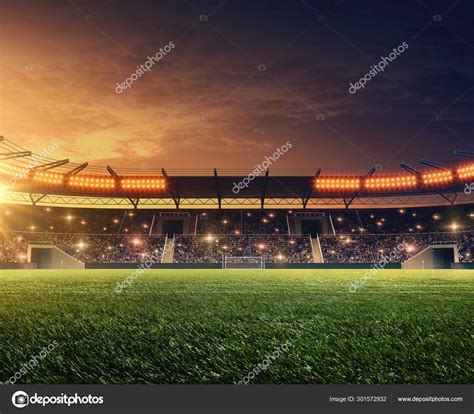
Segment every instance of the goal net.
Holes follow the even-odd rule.
[[[223,267],[225,269],[264,269],[265,265],[264,256],[224,256]]]

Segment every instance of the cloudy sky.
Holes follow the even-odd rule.
[[[474,6],[470,0],[431,1],[267,0],[166,1],[98,0],[0,0],[0,134],[38,153],[53,141],[60,145],[53,157],[124,167],[210,168],[243,168],[255,165],[289,140],[293,146],[274,168],[364,169],[378,163],[388,169],[401,161],[413,162],[421,158],[450,161],[454,149],[474,151],[474,28],[472,24]],[[409,47],[353,95],[347,90],[384,57],[405,42]],[[121,83],[170,41],[176,46],[120,94],[116,92],[117,83]]]

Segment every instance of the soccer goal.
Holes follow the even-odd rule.
[[[225,269],[265,269],[265,261],[263,256],[224,256],[223,267]]]

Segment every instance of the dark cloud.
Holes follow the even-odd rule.
[[[419,158],[447,159],[454,149],[474,149],[472,106],[474,95],[474,32],[471,19],[474,6],[467,2],[425,2],[273,1],[87,1],[81,0],[33,2],[24,0],[0,3],[0,32],[2,36],[2,134],[38,152],[52,140],[61,143],[57,156],[119,166],[146,165],[171,167],[250,167],[288,140],[295,144],[275,168],[365,168],[373,163],[395,164],[402,160],[414,162]],[[349,84],[364,76],[372,66],[403,42],[409,42],[409,48],[354,96],[348,93]],[[176,48],[120,95],[115,93],[116,84],[122,82],[152,55],[172,40]]]

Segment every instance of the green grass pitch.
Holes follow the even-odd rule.
[[[45,346],[56,341],[58,346],[36,366],[21,377],[16,383],[231,383],[238,382],[265,360],[270,362],[256,373],[249,383],[473,383],[472,351],[474,304],[474,271],[419,271],[384,270],[378,273],[355,293],[349,292],[349,283],[362,278],[366,270],[148,270],[120,294],[115,292],[115,286],[131,274],[132,270],[46,271],[2,271],[0,275],[0,381],[5,382]],[[267,357],[286,341],[290,341],[287,349],[271,360]]]

